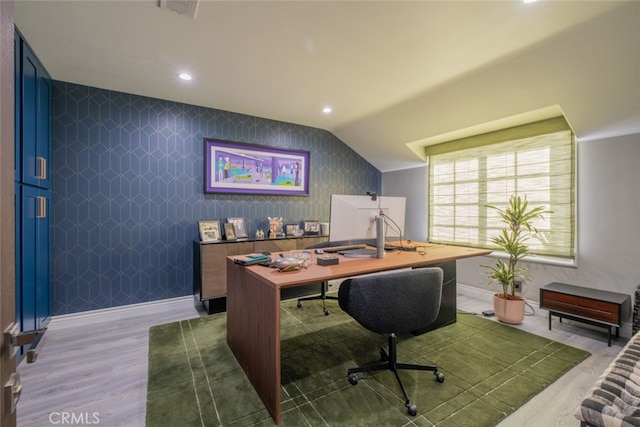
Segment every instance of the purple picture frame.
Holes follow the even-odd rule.
[[[204,193],[211,193],[309,196],[310,155],[308,151],[301,150],[281,149],[268,146],[204,138]]]

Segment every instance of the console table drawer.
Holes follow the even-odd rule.
[[[561,311],[567,313],[590,318],[588,319],[598,320],[620,326],[622,322],[620,318],[619,308],[619,304],[610,303],[605,301],[591,299],[578,296],[543,290],[542,295],[541,307],[551,310]]]

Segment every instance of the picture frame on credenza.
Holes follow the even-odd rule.
[[[225,236],[225,240],[230,241],[236,240],[235,228],[233,223],[228,223],[228,222],[224,224]]]
[[[198,225],[199,235],[202,242],[212,242],[221,240],[222,236],[220,222],[219,220],[208,220],[204,221],[198,221]]]

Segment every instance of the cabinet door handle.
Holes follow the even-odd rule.
[[[36,218],[46,218],[46,198],[42,196],[38,196],[36,197],[37,201],[37,205],[38,203],[37,209]]]
[[[46,158],[42,157],[36,157],[37,161],[38,169],[36,177],[38,179],[46,179],[47,174],[46,165]]]

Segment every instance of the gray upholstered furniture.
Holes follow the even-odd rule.
[[[408,413],[413,416],[417,414],[417,407],[410,400],[398,373],[399,369],[422,370],[432,371],[439,382],[444,382],[444,375],[434,366],[397,363],[397,333],[406,333],[425,328],[436,320],[440,307],[443,278],[443,270],[435,267],[399,271],[386,274],[380,274],[349,279],[341,284],[338,297],[340,307],[365,328],[374,332],[388,335],[388,352],[381,348],[380,353],[383,363],[352,368],[348,369],[348,378],[352,385],[357,384],[356,373],[384,370],[391,370],[395,376],[404,396]]]
[[[640,322],[640,284],[635,291],[635,298],[633,314],[633,336],[608,367],[601,375],[577,408],[575,415],[581,422],[582,427],[590,426],[609,427],[623,427],[640,426],[640,333],[638,333]]]
[[[640,335],[636,333],[602,374],[584,398],[574,414],[581,422],[581,426],[622,427],[640,426]]]

